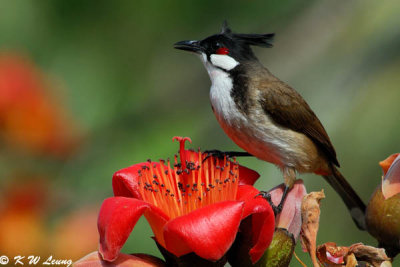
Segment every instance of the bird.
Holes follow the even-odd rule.
[[[281,202],[273,208],[279,212],[282,208],[286,196],[294,184],[298,173],[313,173],[323,176],[326,180],[341,197],[350,212],[352,218],[359,229],[365,230],[365,204],[343,176],[338,169],[339,165],[335,150],[327,133],[321,122],[307,103],[298,92],[275,76],[259,61],[252,50],[252,46],[271,48],[275,33],[259,34],[234,33],[225,21],[220,32],[200,40],[190,40],[180,41],[174,44],[174,48],[191,52],[199,56],[209,75],[211,84],[209,95],[212,109],[220,125],[228,137],[246,152],[227,152],[228,155],[239,156],[253,156],[261,160],[274,164],[282,171],[285,188]],[[264,196],[271,202],[269,194],[265,192]]]

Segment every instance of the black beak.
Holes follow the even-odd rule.
[[[187,51],[198,53],[202,51],[202,47],[200,45],[199,41],[192,40],[190,41],[181,41],[174,44],[174,48]]]

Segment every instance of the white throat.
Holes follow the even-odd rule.
[[[225,70],[228,66],[231,69],[237,66],[239,63],[232,58],[228,56],[224,55],[211,55],[210,59],[213,63],[209,62],[205,54],[201,54],[200,57],[209,75],[212,84],[210,90],[210,98],[213,109],[215,114],[220,122],[224,121],[229,124],[232,120],[239,113],[236,107],[236,105],[231,95],[231,91],[233,87],[233,81],[228,72],[227,72],[219,68],[224,68]]]

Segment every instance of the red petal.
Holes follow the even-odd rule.
[[[151,205],[149,209],[145,211],[144,215],[147,220],[149,223],[155,236],[157,242],[163,246],[165,247],[165,243],[164,239],[163,230],[164,225],[169,221],[169,217],[161,210],[155,206]]]
[[[271,243],[275,227],[275,219],[273,211],[270,205],[264,198],[260,197],[254,198],[260,192],[255,188],[248,185],[243,185],[238,187],[237,200],[245,201],[244,211],[243,214],[243,218],[252,215],[253,235],[253,242],[254,246],[250,250],[249,254],[253,263],[257,262]]]
[[[113,175],[112,184],[115,197],[116,196],[120,196],[131,197],[139,199],[142,199],[138,189],[138,171],[143,167],[150,164],[146,162],[147,163],[142,163],[136,164],[118,171]]]
[[[167,250],[179,257],[190,252],[192,252],[205,259],[215,261],[221,258],[231,246],[235,238],[241,221],[243,209],[243,202],[233,201],[222,201],[196,210],[186,215],[178,217],[165,225],[165,230],[164,234]]]
[[[257,172],[253,170],[243,166],[239,165],[239,185],[254,185],[254,184],[260,176]]]
[[[109,261],[114,261],[118,256],[120,250],[127,239],[136,223],[145,210],[149,208],[149,204],[145,202],[133,198],[117,197],[112,197],[105,200],[103,203],[99,213],[98,224],[98,229],[100,236],[100,246],[99,251],[103,259]]]
[[[398,156],[392,161],[392,162],[389,169],[387,171],[382,183],[382,193],[385,199],[387,199],[391,197],[400,193],[400,154],[394,154]]]
[[[112,181],[114,196],[119,196],[135,198],[142,200],[138,187],[138,181],[139,175],[138,171],[142,169],[143,166],[147,166],[149,167],[151,163],[156,168],[160,168],[160,162],[145,162],[143,163],[139,163],[126,168],[120,170],[114,173]],[[159,169],[160,173],[162,171]]]
[[[385,176],[388,170],[392,164],[393,162],[400,153],[395,153],[397,154],[393,154],[384,160],[380,162],[379,163],[379,164],[381,167],[384,173]]]
[[[119,254],[117,259],[113,263],[109,263],[102,260],[101,257],[97,251],[95,251],[83,257],[73,264],[74,267],[112,267],[116,266],[121,267],[128,267],[132,266],[141,267],[153,267],[164,266],[163,261],[153,256],[142,254],[133,255],[123,254]]]

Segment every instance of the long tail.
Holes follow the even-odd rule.
[[[347,181],[342,175],[336,167],[332,166],[332,174],[327,176],[323,176],[326,180],[334,189],[341,197],[344,202],[349,210],[353,220],[357,226],[361,230],[366,230],[365,213],[366,207],[364,203],[355,191]]]

